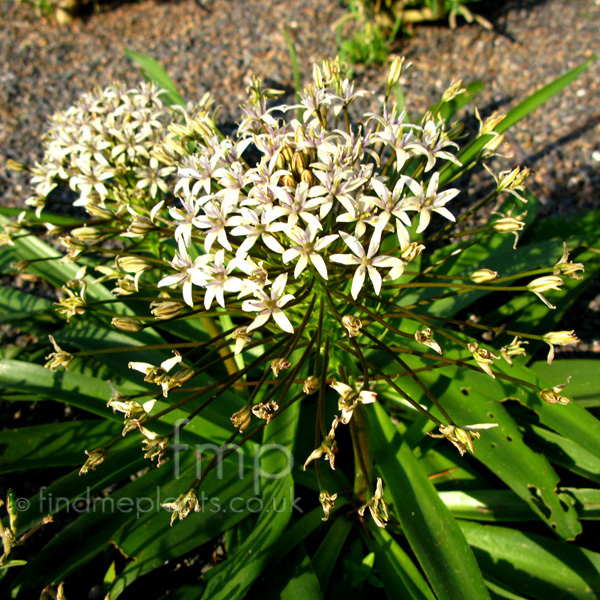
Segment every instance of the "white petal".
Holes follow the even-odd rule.
[[[275,309],[272,314],[273,318],[279,327],[284,331],[290,333],[294,333],[294,329],[291,323],[287,317],[284,312],[279,309]]]
[[[327,269],[325,262],[322,257],[318,254],[314,252],[310,254],[310,259],[312,263],[315,267],[321,276],[326,280],[328,279]]]
[[[360,264],[360,259],[355,256],[347,254],[334,254],[328,258],[333,262],[347,265],[351,265]]]
[[[429,210],[421,210],[419,217],[419,223],[418,227],[416,231],[418,233],[422,233],[426,229],[430,222],[430,218],[431,218]]]
[[[189,280],[184,283],[183,288],[183,298],[185,302],[188,306],[193,307],[194,305],[192,293],[192,282],[193,281]]]
[[[340,235],[345,243],[351,250],[354,254],[360,258],[365,257],[365,251],[360,243],[355,237],[348,234],[340,230]]]
[[[455,217],[447,208],[443,207],[438,207],[440,208],[434,208],[433,211],[437,213],[451,221],[454,222],[456,221]]]
[[[281,254],[284,250],[283,246],[278,242],[276,238],[267,234],[262,236],[263,241],[268,248],[277,253]]]
[[[439,181],[440,173],[436,171],[432,176],[428,184],[427,189],[427,196],[430,197],[437,195],[437,190],[439,185]]]
[[[129,362],[128,366],[130,368],[143,373],[145,374],[150,370],[154,368],[154,365],[148,363],[142,362]]]
[[[365,404],[375,403],[377,397],[377,393],[368,391],[361,391],[359,394],[360,403]]]
[[[336,391],[342,396],[343,396],[349,393],[353,393],[354,392],[353,388],[342,382],[339,382],[335,380],[329,385]]]
[[[302,255],[301,255],[294,272],[294,277],[298,279],[299,276],[307,266],[308,264],[308,257],[304,254]]]
[[[284,253],[283,251],[282,258],[283,262],[286,264],[300,255],[300,251],[296,248],[291,248],[287,250],[286,249]]]
[[[377,270],[372,266],[368,266],[367,268],[369,276],[373,285],[375,291],[378,296],[380,293],[382,284],[382,280],[381,276]]]
[[[285,287],[287,283],[287,273],[283,273],[278,276],[274,281],[272,285],[272,297],[279,297],[283,294]]]
[[[360,265],[355,272],[352,283],[351,294],[354,299],[356,299],[363,285],[365,278],[365,274],[366,270],[364,266]]]
[[[247,332],[252,331],[261,327],[270,319],[271,313],[266,311],[256,316],[252,323],[247,327]]]

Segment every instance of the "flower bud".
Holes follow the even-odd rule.
[[[346,330],[350,338],[357,336],[359,332],[363,325],[361,321],[357,318],[353,316],[348,314],[343,316],[341,323]]]
[[[281,177],[280,181],[282,186],[287,187],[296,187],[296,181],[292,175],[288,174],[286,174]]]
[[[317,65],[319,64],[314,63],[313,66],[313,79],[317,87],[320,88],[324,87],[323,74],[321,68]]]
[[[518,232],[524,229],[525,224],[522,220],[514,217],[506,216],[508,217],[502,217],[496,220],[492,225],[493,229],[501,233],[513,233],[515,236],[515,242],[513,248],[515,248],[518,242],[519,236]]]
[[[278,377],[278,374],[283,370],[290,368],[291,364],[287,359],[283,358],[276,358],[271,363],[271,368],[275,377]]]
[[[118,279],[117,285],[113,290],[114,295],[130,295],[137,292],[137,287],[134,279],[129,276]]]
[[[251,421],[252,410],[250,406],[246,405],[241,409],[233,414],[230,419],[232,422],[234,427],[239,430],[240,433],[244,431],[249,425]]]
[[[306,141],[306,134],[302,125],[299,125],[296,129],[294,133],[295,140],[296,144],[301,144]]]
[[[440,346],[433,338],[433,333],[430,327],[425,329],[415,332],[415,340],[419,343],[423,344],[431,348],[440,354],[442,354],[442,350]]]
[[[319,381],[318,377],[314,376],[310,376],[304,381],[303,388],[303,392],[308,395],[316,391],[319,385]]]
[[[315,184],[315,179],[314,175],[310,169],[306,169],[302,172],[300,177],[301,181],[308,182],[310,188],[311,187]]]
[[[488,269],[479,269],[471,274],[470,278],[474,283],[478,284],[483,283],[494,280],[498,277],[498,272]]]
[[[157,319],[171,319],[180,315],[185,309],[185,305],[181,302],[169,300],[163,301],[154,301],[150,304],[151,312],[155,317]]]
[[[165,141],[163,145],[163,150],[169,154],[177,156],[183,156],[187,154],[187,151],[182,144],[173,138],[168,137]]]
[[[552,404],[560,404],[565,405],[570,403],[569,399],[561,395],[564,387],[570,382],[571,377],[570,375],[567,379],[566,383],[556,386],[550,389],[541,389],[539,393],[540,397],[547,403]]]
[[[338,493],[330,495],[327,490],[322,490],[319,495],[319,500],[322,506],[325,515],[322,519],[323,521],[327,521],[329,517],[330,512],[334,507],[335,500],[337,499]]]
[[[181,123],[171,123],[168,128],[171,132],[180,137],[190,137],[194,134],[191,128]]]
[[[209,139],[214,136],[214,132],[209,125],[205,122],[199,121],[196,119],[190,124],[195,133],[199,134],[203,139]]]
[[[149,269],[153,267],[152,263],[143,258],[139,256],[127,256],[123,257],[120,257],[117,259],[117,263],[120,268],[127,273],[140,273]]]
[[[520,220],[516,218],[512,217],[503,217],[496,220],[493,224],[493,228],[497,231],[503,233],[512,233],[517,231],[521,231],[524,227],[524,223]]]
[[[95,242],[99,240],[104,236],[103,232],[99,229],[95,227],[87,226],[75,228],[71,231],[71,235],[78,240],[88,244]]]
[[[279,408],[278,404],[274,401],[270,401],[265,403],[260,403],[256,405],[252,408],[252,413],[258,418],[265,420],[267,424],[272,420]]]
[[[303,171],[308,167],[308,163],[303,153],[295,152],[292,157],[291,164],[291,168],[294,173],[298,175],[301,175]]]
[[[404,63],[405,59],[404,57],[397,57],[393,60],[388,72],[386,80],[387,96],[389,94],[394,85],[398,83],[401,77]]]
[[[282,146],[282,147],[280,151],[280,155],[283,159],[285,161],[284,165],[291,164],[291,163],[294,153],[293,149],[286,143]]]
[[[143,322],[137,319],[130,317],[114,317],[111,322],[115,327],[123,331],[134,333],[139,332],[143,330],[145,326]]]
[[[92,217],[96,218],[105,219],[114,219],[114,213],[105,207],[102,207],[95,204],[88,204],[85,208],[87,213]]]
[[[26,172],[31,170],[24,164],[11,159],[5,161],[5,166],[7,170],[18,172]]]

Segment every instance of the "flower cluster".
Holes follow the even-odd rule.
[[[31,169],[31,182],[34,193],[26,202],[40,212],[45,205],[49,195],[61,181],[66,181],[78,197],[74,204],[85,207],[95,206],[97,215],[106,216],[106,202],[114,201],[115,184],[120,185],[122,191],[138,190],[156,201],[160,192],[166,193],[175,168],[162,165],[151,154],[153,148],[164,140],[166,128],[173,119],[173,112],[163,105],[161,96],[164,92],[152,83],[141,83],[138,87],[128,89],[118,84],[82,96],[77,103],[65,111],[54,114],[43,142],[44,158]]]
[[[170,208],[178,249],[169,264],[173,271],[161,280],[158,287],[181,286],[184,302],[193,307],[199,300],[207,311],[215,304],[228,308],[243,298],[242,311],[256,315],[247,328],[248,334],[272,321],[281,330],[293,334],[294,328],[288,314],[293,314],[301,298],[313,285],[344,288],[351,272],[351,298],[371,293],[365,283],[368,275],[374,294],[379,295],[385,282],[397,280],[424,247],[414,238],[426,230],[434,213],[454,222],[454,216],[446,206],[460,191],[456,189],[439,190],[439,172],[433,168],[448,161],[460,164],[448,150],[456,146],[431,116],[421,125],[408,123],[404,112],[384,106],[382,112],[369,114],[363,125],[350,127],[349,108],[354,100],[367,92],[355,90],[337,62],[326,62],[323,69],[315,67],[314,84],[303,92],[301,105],[267,108],[270,93],[254,81],[236,140],[212,136],[179,161],[175,191],[180,204]],[[250,144],[261,154],[251,166],[243,154]],[[299,109],[303,121],[283,118],[288,112]],[[394,244],[384,243],[388,232],[394,235]],[[415,172],[413,159],[422,160],[421,168]],[[425,172],[426,179],[415,176]]]

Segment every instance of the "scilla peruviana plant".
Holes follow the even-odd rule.
[[[251,442],[261,430],[276,432],[288,414],[303,410],[312,417],[310,428],[295,431],[297,444],[310,444],[301,461],[316,490],[326,517],[348,502],[362,519],[369,512],[376,527],[397,526],[385,489],[393,484],[380,450],[391,425],[389,413],[425,445],[444,437],[463,455],[472,455],[506,421],[498,409],[474,410],[482,403],[468,396],[461,399],[439,385],[449,373],[452,381],[489,379],[490,390],[505,385],[542,406],[568,403],[561,385],[550,387],[523,374],[522,359],[534,344],[548,343],[551,362],[555,348],[578,341],[573,331],[522,330],[510,311],[491,323],[464,310],[482,297],[493,309],[515,297],[553,309],[546,295],[582,273],[584,265],[570,260],[567,246],[543,265],[537,254],[525,264],[506,261],[527,225],[526,168],[492,175],[493,189],[470,205],[456,180],[459,174],[492,157],[502,140],[502,117],[494,116],[481,124],[479,133],[461,149],[461,125],[448,123],[448,108],[465,90],[454,84],[437,104],[414,124],[390,99],[402,72],[402,60],[392,63],[381,102],[362,115],[357,108],[369,94],[356,88],[337,59],[313,66],[313,82],[304,89],[297,105],[270,105],[279,94],[253,78],[236,134],[224,137],[213,120],[210,96],[188,107],[164,107],[161,90],[148,83],[128,90],[117,85],[84,97],[72,108],[55,116],[45,140],[46,155],[31,171],[34,193],[29,200],[38,217],[25,213],[5,226],[4,241],[19,251],[33,232],[43,231],[61,242],[66,253],[42,258],[23,254],[17,270],[40,269],[57,261],[67,276],[55,309],[68,320],[64,335],[53,335],[47,368],[74,368],[104,358],[115,370],[108,407],[124,415],[123,434],[88,450],[82,473],[102,469],[123,440],[142,437],[144,456],[161,464],[170,459],[169,450],[188,429],[199,436],[231,405],[228,438],[218,438],[222,449],[203,472],[187,479],[176,497],[165,503],[175,521],[202,510],[202,485],[217,463]],[[67,181],[89,220],[46,217],[55,185]],[[112,323],[118,335],[103,334],[106,344],[92,349],[78,332],[78,323],[104,328]],[[503,253],[499,265],[493,252]],[[350,479],[340,484],[338,473]]]

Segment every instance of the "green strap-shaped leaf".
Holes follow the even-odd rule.
[[[496,133],[503,133],[516,123],[541,106],[580,76],[598,57],[594,56],[582,64],[531,95],[506,114],[504,119],[496,126]],[[486,134],[473,140],[456,155],[463,165],[462,167],[449,162],[441,171],[440,182],[441,186],[447,183],[459,173],[469,167],[488,142],[494,138],[493,134]]]
[[[445,506],[407,444],[382,407],[378,403],[367,412],[371,429],[371,441],[376,462],[385,482],[385,488],[392,498],[396,514],[409,542],[435,593],[440,600],[476,600],[489,598],[482,576],[472,553],[456,521]]]
[[[59,290],[67,281],[75,279],[77,272],[82,265],[75,263],[61,263],[58,259],[63,255],[34,235],[27,235],[14,240],[14,245],[10,247],[10,252],[19,260],[31,261],[37,259],[55,259],[53,260],[44,260],[38,263],[32,262],[25,270],[30,273],[36,274],[49,282]],[[111,292],[99,283],[92,284],[93,277],[88,276],[84,279],[88,282],[87,295],[88,300],[110,300],[115,298]],[[4,217],[0,216],[0,225],[10,221]],[[124,309],[124,305],[118,305]]]
[[[456,518],[480,521],[502,522],[531,521],[536,518],[530,507],[513,492],[509,490],[487,489],[483,490],[457,491],[439,492],[442,500]],[[596,520],[600,519],[600,489],[559,488],[558,493],[565,503],[572,503],[580,519]]]
[[[479,423],[497,423],[498,427],[484,431],[480,439],[475,442],[475,458],[485,465],[523,499],[540,518],[560,536],[565,539],[573,539],[582,530],[576,512],[570,504],[562,502],[556,492],[560,480],[546,457],[534,451],[526,445],[516,423],[497,397],[487,391],[489,375],[458,368],[451,378],[440,376],[432,387],[434,392],[443,389],[443,393],[437,393],[438,397],[442,397],[444,407],[458,425],[471,425]]]
[[[153,510],[141,515],[135,522],[128,523],[116,532],[112,540],[123,554],[132,559],[114,582],[109,595],[110,600],[118,598],[128,585],[146,573],[215,538],[231,527],[251,514],[247,509],[247,502],[252,496],[252,474],[248,469],[244,478],[240,479],[236,454],[224,461],[224,471],[217,477],[209,476],[202,486],[199,496],[201,507],[200,512],[191,514],[183,521],[170,526],[170,515],[163,510],[157,510],[157,503],[153,505]],[[175,495],[171,485],[165,487],[161,493]],[[168,501],[168,497],[163,497],[160,502]]]
[[[369,526],[369,535],[363,535],[369,549],[375,553],[376,559],[375,564],[382,578],[389,599],[404,598],[408,600],[436,600],[429,586],[412,560],[389,533],[384,529]]]
[[[108,454],[106,461],[95,470],[91,470],[84,476],[80,476],[78,468],[39,491],[33,498],[29,499],[28,504],[20,509],[18,521],[18,536],[22,535],[48,515],[55,515],[64,511],[78,498],[87,499],[88,495],[93,495],[121,481],[136,472],[148,466],[148,461],[144,459],[137,443],[134,448],[130,445],[122,448],[116,448]],[[83,453],[80,457],[81,466],[85,461],[86,457]]]
[[[158,505],[163,499],[173,496],[172,486],[177,485],[181,487],[183,481],[173,480],[173,471],[166,466],[151,470],[104,498],[100,498],[97,502],[89,501],[86,493],[81,516],[63,530],[37,554],[20,576],[17,585],[27,589],[34,589],[41,583],[57,583],[87,563],[109,545],[112,537],[120,528],[133,523],[148,510],[162,511],[167,522],[170,516]],[[193,471],[194,463],[192,453],[188,453],[186,468],[181,470],[182,480]],[[69,510],[77,513],[77,508],[70,505]]]
[[[259,586],[256,592],[262,600],[320,600],[324,597],[310,559],[302,543],[289,553],[280,568],[271,572]]]
[[[571,439],[566,438],[545,428],[531,425],[527,428],[528,438],[528,443],[539,452],[545,454],[552,462],[593,481],[600,484],[600,458],[590,452]]]
[[[53,308],[52,304],[49,300],[23,292],[19,290],[0,286],[0,319],[5,322],[32,318]]]
[[[326,591],[330,576],[339,557],[340,553],[353,526],[353,522],[341,515],[335,519],[314,555],[312,559],[313,567],[322,591]]]
[[[597,59],[596,54],[588,60],[565,74],[531,95],[520,103],[508,113],[496,128],[496,132],[503,133],[515,124],[556,95],[574,81]]]
[[[600,364],[598,360],[588,359],[568,359],[566,360],[554,360],[551,365],[544,361],[535,362],[528,367],[546,380],[555,380],[565,383],[570,375],[572,379],[567,388],[569,398],[582,407],[600,407],[600,389],[598,385],[598,371]]]
[[[525,388],[520,388],[497,379],[491,382],[494,386],[498,385],[500,389],[497,397],[504,392],[506,397],[514,398],[537,414],[541,423],[563,436],[575,442],[596,456],[600,458],[600,421],[584,408],[573,402],[567,405],[551,404],[546,403],[534,392]],[[550,388],[566,381],[545,380],[517,362],[511,367],[498,362],[494,366],[506,374],[532,383],[542,388]],[[491,392],[492,387],[488,380],[486,387]],[[564,395],[568,396],[568,386],[563,391]]]
[[[116,423],[104,420],[80,421],[42,425],[0,431],[0,473],[14,472],[27,469],[81,464],[84,457],[84,451],[101,447],[120,434],[122,427]]]
[[[577,546],[559,542],[537,535],[510,528],[494,526],[485,526],[469,521],[460,521],[460,525],[475,554],[484,573],[492,575],[495,579],[508,585],[519,593],[540,600],[597,600],[600,596],[600,555]]]
[[[0,360],[0,388],[11,389],[36,393],[42,397],[64,402],[111,420],[121,422],[122,418],[106,408],[106,403],[113,393],[107,382],[82,375],[72,374],[63,370],[52,371],[41,366],[24,361],[10,360]]]
[[[242,598],[272,559],[276,543],[283,533],[294,509],[294,484],[291,472],[292,465],[291,454],[296,433],[299,411],[298,402],[280,414],[265,429],[262,448],[266,451],[260,463],[262,471],[278,478],[265,479],[260,498],[263,507],[255,528],[244,544],[230,557],[207,574],[208,584],[202,597],[211,600],[229,600],[233,598]],[[267,451],[266,445],[274,445]]]
[[[174,83],[167,73],[163,66],[156,60],[148,55],[124,48],[124,53],[141,67],[143,77],[148,81],[152,81],[158,84],[160,88],[165,89],[168,93],[163,96],[167,104],[185,106],[186,104]]]
[[[67,403],[112,421],[122,422],[122,416],[115,413],[105,405],[114,392],[108,383],[94,378],[61,370],[54,372],[29,362],[13,360],[0,360],[0,389],[17,390],[38,395],[40,399],[49,399]],[[228,418],[239,408],[239,403],[233,394],[223,395],[217,406],[209,406],[189,423],[181,434],[180,443],[187,444],[223,443],[231,436],[231,425]],[[152,429],[161,434],[170,434],[174,423],[184,419],[200,400],[192,406],[174,410],[152,424]],[[123,388],[118,390],[125,394],[143,391],[147,388],[136,387],[130,382],[127,389]],[[167,402],[159,399],[154,408],[155,413],[164,410],[168,406]],[[255,446],[255,442],[249,441],[244,447],[249,453]]]

